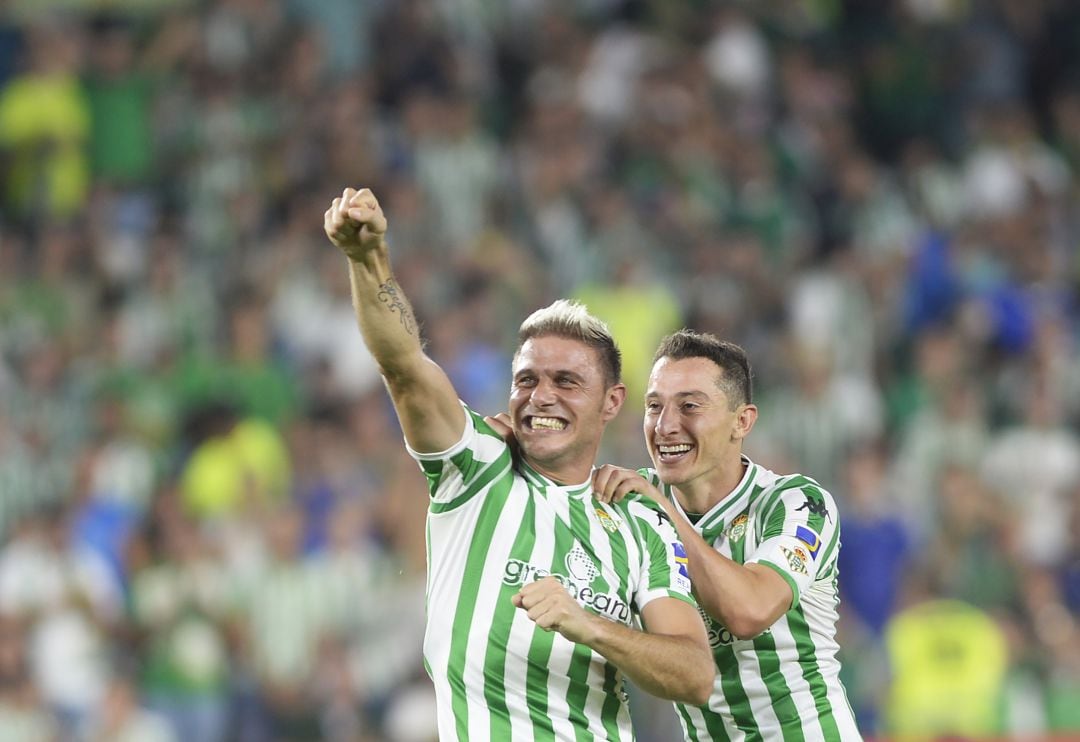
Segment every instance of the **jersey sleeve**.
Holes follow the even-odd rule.
[[[661,507],[648,498],[637,494],[633,494],[625,500],[634,531],[639,540],[642,554],[641,577],[634,598],[639,613],[650,601],[663,597],[674,597],[696,606],[696,601],[692,596],[687,554],[672,523]]]
[[[484,421],[483,417],[462,403],[466,413],[465,427],[461,438],[451,447],[441,452],[425,453],[417,452],[406,442],[406,449],[411,457],[417,461],[427,481],[432,512],[444,512],[460,506],[477,494],[497,476],[513,465],[510,447],[501,436]]]
[[[757,549],[746,557],[745,563],[758,563],[771,568],[787,581],[793,592],[791,607],[797,606],[804,591],[817,579],[828,579],[834,573],[839,541],[839,525],[837,509],[831,495],[811,480],[798,476],[793,482],[778,489],[774,497],[768,498],[762,518],[761,532]]]

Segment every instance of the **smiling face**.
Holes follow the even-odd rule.
[[[598,351],[579,341],[553,335],[544,335],[525,340],[515,357],[509,409],[518,443],[528,463],[545,475],[562,483],[573,484],[585,481],[591,471],[605,425],[617,414],[625,397],[625,387],[621,384],[606,386]]]
[[[654,364],[648,385],[643,428],[649,454],[662,481],[677,488],[697,502],[715,502],[731,491],[742,477],[741,453],[743,440],[752,427],[757,415],[756,406],[749,404],[730,405],[727,395],[719,383],[724,371],[709,358],[697,357],[677,359],[662,357]]]

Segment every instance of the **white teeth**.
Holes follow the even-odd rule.
[[[534,417],[531,418],[531,427],[535,429],[540,428],[556,430],[563,430],[566,426],[565,422],[556,418],[546,417]]]
[[[673,454],[684,453],[690,451],[692,447],[690,444],[680,444],[676,445],[671,445],[663,446],[665,445],[658,446],[659,452],[663,454]]]

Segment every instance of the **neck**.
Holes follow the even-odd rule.
[[[675,486],[674,490],[681,506],[686,512],[703,514],[707,512],[735,491],[744,476],[746,468],[745,463],[739,455],[734,461],[713,470],[706,476]]]
[[[542,463],[526,455],[523,460],[536,472],[560,485],[576,485],[587,481],[591,476],[594,458],[582,461],[577,461],[569,463],[559,462],[552,462]]]

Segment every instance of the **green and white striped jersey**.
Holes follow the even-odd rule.
[[[513,458],[504,440],[466,406],[466,429],[460,442],[442,453],[423,454],[410,450],[428,479],[431,497],[427,520],[427,625],[424,644],[424,659],[437,691],[439,740],[631,740],[633,735],[622,673],[601,655],[556,633],[538,629],[524,611],[514,608],[512,598],[524,584],[549,575],[557,576],[583,606],[612,620],[635,626],[642,608],[656,598],[673,597],[693,604],[684,552],[671,523],[649,499],[636,497],[611,506],[593,499],[590,480],[575,486],[559,486]]]
[[[746,472],[737,489],[699,518],[694,527],[718,552],[740,564],[755,562],[771,567],[790,584],[793,594],[792,606],[770,629],[750,640],[735,639],[722,624],[702,611],[717,668],[713,693],[706,707],[675,704],[687,740],[820,740],[849,742],[861,738],[839,674],[835,628],[837,617],[837,558],[840,547],[838,513],[832,496],[812,479],[800,475],[780,476],[744,458]],[[676,497],[651,468],[640,472],[670,498],[684,515]]]

